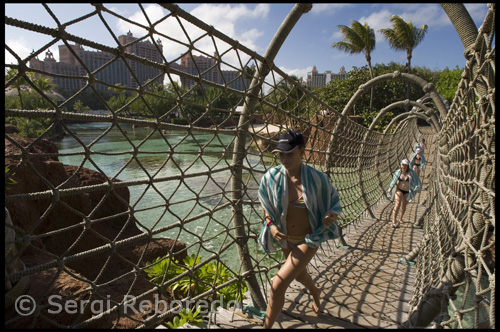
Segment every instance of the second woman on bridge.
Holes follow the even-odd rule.
[[[426,161],[425,156],[420,148],[417,148],[415,153],[413,155],[410,160],[410,169],[414,169],[419,177],[421,176],[421,171],[423,174]]]
[[[314,300],[313,307],[314,312],[318,313],[320,309],[320,290],[315,284],[307,270],[307,265],[314,256],[322,242],[331,239],[339,238],[339,231],[336,221],[341,211],[340,199],[337,191],[326,174],[304,164],[302,160],[305,149],[304,136],[300,133],[290,130],[280,135],[277,147],[273,152],[278,152],[282,164],[267,171],[261,180],[258,196],[263,208],[265,221],[259,235],[258,242],[265,252],[269,253],[276,250],[275,246],[279,246],[287,259],[272,280],[270,296],[265,317],[264,328],[271,328],[284,305],[285,292],[290,284],[294,279],[301,283],[308,289]]]
[[[406,208],[407,203],[412,201],[415,195],[421,188],[421,181],[416,172],[412,169],[410,169],[409,161],[405,159],[401,161],[400,168],[394,174],[387,193],[387,197],[391,198],[393,189],[396,185],[395,202],[392,218],[392,227],[397,228],[400,222],[403,222],[403,218]],[[397,215],[400,208],[401,208],[401,219],[397,221]]]

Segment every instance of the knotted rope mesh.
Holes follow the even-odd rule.
[[[5,141],[14,148],[4,157],[10,168],[5,178],[28,175],[33,191],[22,191],[13,184],[6,193],[6,206],[13,222],[5,227],[17,234],[6,240],[6,290],[23,289],[6,297],[11,302],[28,290],[20,284],[32,282],[30,293],[37,309],[30,315],[6,316],[6,326],[101,327],[102,321],[113,322],[103,327],[150,327],[174,316],[179,305],[163,310],[137,307],[141,300],[161,299],[170,304],[179,299],[194,302],[209,298],[213,300],[228,286],[243,292],[259,307],[268,296],[265,286],[283,261],[281,254],[266,256],[255,242],[263,220],[256,192],[263,173],[280,162],[271,152],[280,132],[290,128],[302,130],[307,139],[305,162],[329,174],[341,197],[343,211],[338,221],[341,229],[370,215],[372,207],[386,203],[385,192],[399,161],[409,155],[419,135],[416,116],[402,118],[393,133],[378,133],[355,123],[343,112],[331,108],[274,65],[272,46],[263,57],[172,4],[160,4],[163,16],[155,21],[140,4],[136,5],[145,17],[140,22],[128,19],[105,5],[93,3],[94,9],[69,22],[60,22],[48,4],[42,6],[54,20],[52,28],[6,17],[6,24],[44,37],[48,42],[23,59],[6,44],[6,48],[18,61],[4,67],[18,70],[5,84],[12,89],[22,79],[51,106],[44,110],[6,109],[6,118],[48,120],[49,126],[35,140],[19,141],[6,134]],[[440,284],[454,262],[450,257],[462,256],[464,276],[445,285],[443,290],[463,288],[465,293],[475,292],[474,302],[458,302],[450,291],[437,314],[450,313],[440,324],[461,326],[464,313],[486,314],[494,325],[494,271],[483,257],[494,248],[494,201],[494,84],[486,80],[486,70],[494,70],[494,27],[481,33],[477,43],[488,48],[471,54],[459,91],[438,136],[433,180],[430,189],[430,209],[425,221],[426,236],[418,257],[418,275],[413,303],[416,309]],[[81,73],[55,73],[49,69],[27,66],[50,48],[62,43],[80,66]],[[61,103],[56,102],[34,82],[37,74],[76,86],[78,91]],[[69,110],[67,106],[89,90],[107,107],[104,114]],[[109,34],[116,43],[110,45],[98,44],[77,26],[87,20],[101,24],[103,34]],[[59,307],[73,300],[88,300],[81,310],[66,320],[54,313],[54,303],[48,298],[57,293]],[[115,86],[104,79],[106,72],[118,64],[125,66],[130,85]],[[133,27],[135,36],[124,44],[109,25],[111,16]],[[57,152],[37,149],[53,132],[65,131]],[[184,266],[176,276],[165,273],[155,280],[147,273],[162,261],[166,269]],[[147,40],[161,57],[154,61],[134,51]],[[104,54],[101,62],[89,63],[79,46]],[[182,294],[165,291],[187,278],[191,284]],[[54,181],[48,177],[61,168],[65,164],[66,179]],[[485,81],[487,92],[477,99],[476,86]],[[178,61],[191,61],[191,72],[180,68]],[[200,277],[209,265],[214,267],[210,279]],[[139,75],[140,67],[151,69],[147,80]],[[113,103],[104,93],[110,89],[117,92]],[[180,50],[176,55],[165,56],[168,48]],[[89,169],[93,170],[85,181],[78,178]],[[185,257],[194,257],[191,265],[181,264]],[[297,5],[295,11],[307,12],[307,5]],[[90,307],[98,300],[105,304],[100,308]],[[216,283],[217,276],[228,275],[221,283]],[[470,71],[477,62],[479,75]],[[29,220],[21,225],[17,219],[22,216]],[[163,253],[157,262],[151,253]],[[334,250],[326,242],[322,250]],[[206,62],[192,61],[201,56]]]
[[[417,275],[411,311],[413,315],[408,322],[408,327],[424,326],[431,321],[427,317],[435,317],[433,326],[449,328],[494,328],[495,324],[495,186],[495,45],[494,5],[489,5],[489,10],[483,24],[479,29],[477,38],[465,55],[468,60],[458,89],[439,135],[435,158],[437,164],[433,169],[432,180],[428,194],[432,199],[424,222],[425,236],[420,246]]]

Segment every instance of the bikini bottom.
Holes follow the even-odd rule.
[[[287,238],[287,243],[290,248],[296,248],[298,244],[305,242],[305,236],[307,235],[296,236],[288,235]]]
[[[405,191],[398,188],[396,189],[399,191],[404,195],[408,194],[409,192],[410,191]]]

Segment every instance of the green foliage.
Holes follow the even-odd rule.
[[[227,282],[235,278],[235,276],[226,265],[221,262],[212,261],[202,266],[197,266],[200,264],[202,257],[194,255],[186,257],[182,265],[175,259],[163,257],[159,257],[154,261],[146,264],[150,267],[144,270],[154,283],[161,285],[173,278],[188,271],[193,271],[168,286],[165,290],[170,291],[175,298],[182,298],[188,295],[194,297],[211,289]],[[246,282],[240,281],[232,284],[216,291],[215,298],[210,298],[210,300],[218,300],[222,297],[223,302],[222,305],[226,305],[230,301],[243,301],[243,295],[247,290]]]
[[[7,177],[7,173],[8,173],[10,169],[9,166],[5,166],[5,174],[7,178],[6,177],[5,184],[5,190],[7,191],[10,185],[16,184],[17,183],[16,181],[12,179],[12,176],[16,173],[14,173]]]
[[[128,114],[128,108],[124,107],[129,101],[125,94],[118,94],[120,95],[112,96],[107,102],[107,103],[110,109],[114,112],[120,111]],[[120,114],[123,115],[123,113]]]
[[[396,15],[392,15],[390,18],[390,22],[393,24],[393,28],[381,29],[379,31],[389,43],[391,47],[396,50],[406,50],[409,57],[411,58],[411,54],[413,50],[421,43],[425,36],[428,29],[428,25],[423,25],[418,28],[413,25],[411,19],[409,22],[405,22],[402,18]]]
[[[171,124],[180,125],[188,125],[189,123],[186,119],[182,118],[174,118],[170,119],[170,121]]]
[[[270,90],[268,94],[264,96],[265,101],[275,106],[271,106],[265,103],[259,104],[257,107],[257,112],[263,114],[270,116],[277,116],[279,121],[286,121],[282,119],[283,113],[275,111],[277,108],[286,111],[295,116],[300,118],[304,117],[309,118],[313,116],[316,111],[320,111],[317,105],[307,103],[308,98],[303,98],[304,92],[297,87],[302,85],[302,79],[294,75],[289,76],[293,80],[291,81],[283,79],[279,82]],[[291,123],[292,127],[298,127],[298,123],[291,118]]]
[[[52,123],[52,119],[31,119],[27,118],[7,117],[6,122],[14,125],[17,127],[18,131],[17,135],[21,137],[28,138],[36,138],[40,136],[50,127]],[[56,132],[53,126],[48,133],[49,136],[53,135]]]
[[[451,105],[457,90],[462,77],[463,70],[456,66],[456,69],[451,70],[446,67],[443,71],[439,73],[438,79],[435,85],[436,90],[445,98],[449,101],[450,105]]]
[[[56,106],[56,101],[53,99],[48,100],[42,96],[35,90],[27,90],[23,89],[28,85],[26,78],[23,77],[18,79],[10,86],[18,89],[18,96],[5,97],[5,109],[43,110],[52,109]],[[28,138],[36,138],[45,132],[51,125],[53,121],[45,118],[39,119],[17,118],[11,117],[6,119],[6,123],[10,123],[16,126],[18,130],[18,136]],[[54,87],[51,83],[52,80],[41,77],[34,78],[33,72],[25,75],[40,89],[45,92]],[[6,82],[14,78],[18,70],[12,69],[6,72],[5,80]],[[51,135],[56,132],[52,128],[48,134]]]
[[[166,324],[168,328],[172,329],[176,329],[186,324],[187,323],[191,325],[196,326],[201,328],[203,324],[202,317],[200,313],[200,308],[193,312],[191,308],[185,308],[180,312],[178,316],[175,316],[172,322],[167,322]]]
[[[85,111],[91,110],[90,109],[90,107],[84,105],[84,103],[80,100],[76,100],[74,104],[73,105],[73,109],[78,112]]]
[[[157,118],[162,116],[168,112],[167,118],[173,117],[173,112],[171,111],[176,105],[176,98],[177,96],[170,91],[163,85],[156,83],[150,83],[147,88],[146,91],[141,98],[136,98],[129,107],[129,111],[133,114],[137,116],[152,117]],[[136,94],[127,100],[128,101],[132,100],[138,94]]]
[[[105,101],[109,100],[112,96],[112,91],[100,91],[102,90],[95,91],[88,87],[83,90],[78,95],[78,100],[74,100],[67,103],[68,109],[76,109],[74,105],[79,100],[91,110],[103,110],[107,109]],[[54,90],[58,92],[66,98],[73,96],[77,91],[64,91],[57,87]]]
[[[49,102],[46,98],[42,97],[38,92],[34,91],[21,91],[22,99],[19,98],[19,96],[11,96],[5,98],[5,108],[10,109],[26,109],[30,110],[43,109],[53,109],[56,104],[56,101]],[[21,105],[21,100],[22,100],[22,108]]]
[[[331,106],[339,112],[342,112],[349,101],[356,92],[360,86],[371,80],[368,66],[364,66],[360,68],[354,67],[349,71],[345,80],[333,80],[323,87],[315,88],[313,91],[319,98]],[[394,80],[385,82],[374,87],[373,109],[369,113],[370,91],[368,90],[359,98],[355,105],[351,115],[360,115],[363,119],[363,125],[366,127],[370,126],[373,120],[378,114],[380,110],[394,102],[407,99],[406,94],[407,85],[405,81]],[[392,62],[387,65],[379,64],[373,66],[374,77],[376,77],[397,71],[405,72],[405,66]],[[402,113],[406,110],[403,107],[387,112],[377,124],[374,130],[382,131],[389,123],[393,117]],[[414,67],[412,70],[412,74],[416,75],[431,83],[435,83],[439,73],[433,72],[426,68]],[[412,84],[410,91],[410,100],[416,100],[422,97],[424,94],[420,86]]]

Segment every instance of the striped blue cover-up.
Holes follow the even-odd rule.
[[[301,178],[303,189],[303,195],[309,216],[309,221],[311,225],[312,233],[306,235],[305,241],[308,246],[313,248],[317,247],[324,241],[331,239],[335,239],[339,237],[339,231],[336,222],[326,228],[322,221],[329,211],[333,212],[338,215],[341,213],[340,198],[337,191],[326,174],[303,163],[301,165]],[[288,193],[288,184],[286,170],[283,164],[270,169],[266,172],[261,180],[258,195],[260,201],[264,209],[278,227],[282,233],[286,234],[287,226],[286,228],[287,211],[289,202]],[[284,248],[288,247],[287,240],[279,243],[273,238],[265,219],[258,238],[258,243],[267,254],[275,251],[279,245]]]
[[[421,158],[420,169],[422,173],[424,171],[424,167],[426,163],[426,161],[425,157],[423,153],[420,154]],[[415,152],[412,157],[411,156],[409,168],[412,169],[413,169],[414,163],[415,165],[415,160],[417,153]]]
[[[407,199],[408,203],[412,201],[416,193],[416,192],[420,191],[421,187],[421,181],[419,177],[413,169],[409,169],[408,171],[409,181],[409,193]],[[399,169],[394,173],[393,178],[389,186],[388,191],[387,197],[390,198],[392,197],[392,191],[393,189],[396,185],[401,173],[401,169]]]

